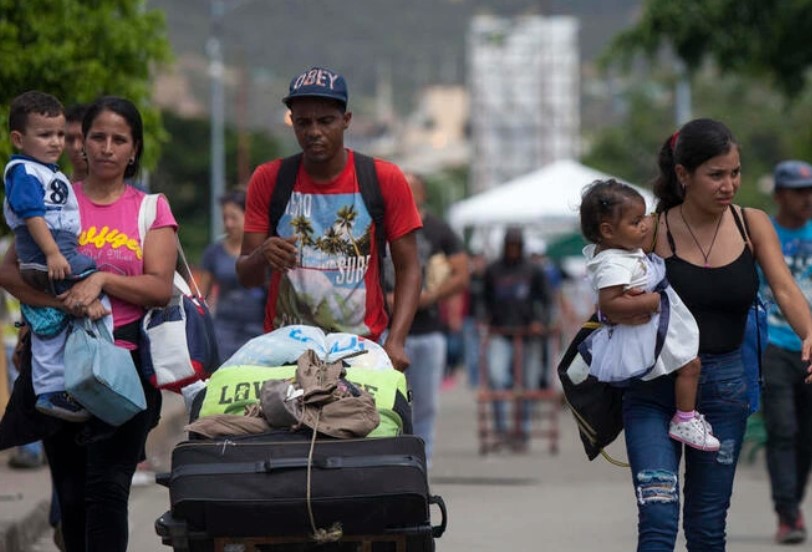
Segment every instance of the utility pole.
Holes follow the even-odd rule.
[[[675,112],[674,112],[676,127],[679,128],[688,121],[692,119],[692,95],[690,74],[685,65],[681,60],[677,60],[676,64],[677,80],[675,87]]]
[[[211,148],[210,213],[211,228],[210,241],[215,242],[223,232],[222,221],[219,211],[219,199],[225,192],[225,160],[224,127],[225,120],[224,105],[224,91],[223,86],[224,70],[221,41],[222,19],[225,9],[222,0],[210,0],[210,34],[207,42],[206,49],[209,59],[209,74],[211,81]]]
[[[240,84],[237,94],[237,109],[236,109],[238,133],[237,152],[237,184],[242,187],[247,186],[250,176],[250,160],[251,138],[248,128],[248,103],[249,77],[244,52],[240,57],[240,61],[239,80]]]

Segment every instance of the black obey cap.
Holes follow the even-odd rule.
[[[341,102],[346,107],[348,100],[348,90],[344,77],[329,69],[318,67],[312,67],[292,79],[289,88],[289,94],[282,100],[289,108],[292,100],[303,97],[319,97],[331,99]]]

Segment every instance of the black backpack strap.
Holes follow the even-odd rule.
[[[378,273],[381,290],[385,293],[385,263],[387,239],[384,220],[385,208],[377,173],[373,157],[354,152],[354,161],[357,179],[361,196],[372,219],[375,232],[375,240],[378,253]],[[384,299],[384,307],[388,315],[391,315],[388,303]]]
[[[269,227],[268,236],[277,236],[277,226],[283,214],[293,190],[303,154],[299,153],[282,159],[270,200],[268,209],[269,215]]]
[[[377,247],[381,261],[386,255],[386,234],[384,220],[385,208],[373,157],[354,152],[356,174],[359,185],[360,192],[374,224]]]

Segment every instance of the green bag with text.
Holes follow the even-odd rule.
[[[196,416],[193,408],[192,418],[221,414],[243,414],[246,406],[259,404],[262,385],[269,380],[289,380],[293,381],[297,366],[293,365],[274,367],[238,365],[223,367],[214,372],[207,382],[202,401],[196,400],[200,407]],[[347,367],[346,372],[346,379],[366,391],[373,397],[380,416],[380,424],[367,437],[389,437],[412,433],[411,412],[405,376],[402,372],[390,369],[385,370],[354,367]]]

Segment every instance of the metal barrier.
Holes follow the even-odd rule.
[[[498,329],[486,328],[480,338],[480,381],[477,398],[479,453],[483,455],[506,447],[513,452],[527,452],[531,439],[547,439],[549,453],[557,454],[559,434],[558,419],[563,399],[553,382],[554,372],[553,367],[561,349],[561,334],[557,327],[552,327],[541,333],[534,333],[525,328]],[[512,386],[507,389],[492,389],[488,352],[493,335],[509,336],[512,341]],[[533,339],[542,340],[542,352],[545,343],[548,353],[542,357],[542,376],[547,380],[530,386],[525,385],[525,348],[527,341]],[[510,423],[504,432],[500,432],[496,426],[498,403],[506,404],[510,411]]]

